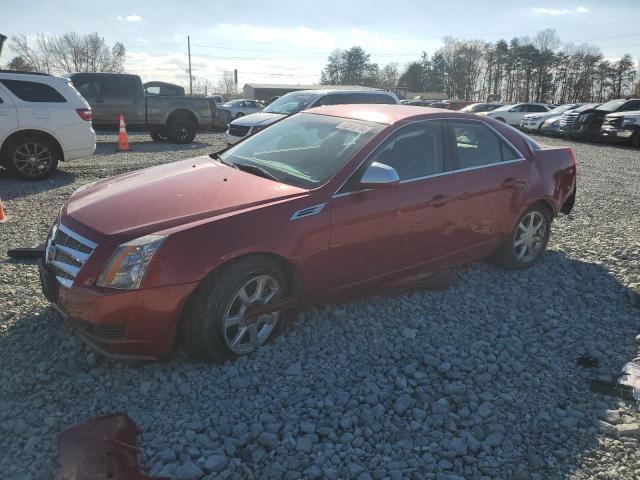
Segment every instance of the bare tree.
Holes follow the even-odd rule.
[[[395,88],[398,84],[400,77],[399,67],[397,62],[393,62],[384,66],[381,70],[379,75],[380,77],[380,86],[385,89],[390,89]]]
[[[81,35],[74,32],[68,32],[61,35],[47,35],[39,34],[30,40],[23,34],[13,36],[10,48],[19,56],[23,58],[26,64],[36,71],[65,74],[75,72],[123,72],[126,52],[123,43],[117,42],[110,49],[103,38],[96,32],[85,35]]]
[[[10,70],[30,72],[35,70],[26,62],[24,60],[21,56],[15,56],[5,67]]]
[[[224,71],[222,77],[218,81],[217,88],[219,93],[226,96],[232,96],[237,94],[237,86],[235,82],[233,72],[229,71]]]

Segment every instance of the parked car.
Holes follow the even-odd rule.
[[[229,111],[228,117],[231,119],[235,119],[262,111],[265,108],[262,104],[255,100],[245,99],[236,99],[223,104],[218,108],[222,111]]]
[[[544,113],[532,113],[524,115],[520,123],[521,130],[528,132],[539,132],[543,123],[548,119],[562,114],[567,111],[573,110],[583,105],[580,103],[574,103],[572,104],[567,104],[558,106]]]
[[[144,91],[147,96],[153,95],[166,96],[185,96],[185,91],[184,87],[177,85],[165,82],[155,81],[151,81],[143,84]]]
[[[223,97],[220,95],[209,95],[204,98],[206,98],[212,100],[216,105],[216,106],[220,107],[224,102]]]
[[[269,105],[260,113],[232,121],[226,134],[226,140],[229,145],[237,143],[245,137],[263,129],[277,121],[306,109],[319,106],[342,104],[361,104],[365,103],[378,104],[398,104],[399,100],[395,94],[380,90],[359,90],[355,89],[343,90],[309,90],[292,92],[284,95]]]
[[[92,113],[88,103],[66,79],[43,74],[6,71],[0,71],[0,165],[8,169],[14,174],[26,180],[39,180],[50,176],[56,169],[59,161],[67,161],[92,155],[96,146],[96,136],[91,124]]]
[[[619,112],[606,115],[600,131],[600,138],[606,142],[615,143],[629,143],[633,146],[640,147],[640,110],[638,111],[631,111]]]
[[[446,102],[449,110],[453,110],[457,111],[459,110],[475,103],[477,103],[473,101],[459,100],[447,100]]]
[[[617,112],[627,112],[640,110],[640,99],[615,99],[602,104],[596,107],[588,109],[582,109],[574,116],[567,115],[567,126],[563,130],[564,134],[569,138],[576,140],[598,141],[600,134],[600,129],[606,115]]]
[[[311,306],[389,284],[431,269],[443,268],[492,256],[505,268],[521,269],[533,266],[544,253],[554,216],[571,211],[575,198],[576,164],[569,147],[542,148],[521,132],[494,120],[456,112],[445,117],[420,107],[389,105],[330,105],[292,115],[219,154],[188,159],[104,179],[73,194],[61,210],[47,240],[46,255],[39,265],[44,293],[83,339],[101,351],[126,357],[167,358],[177,338],[184,338],[188,350],[217,361],[252,352],[272,336],[287,306]]]
[[[124,115],[127,125],[136,128],[147,128],[153,141],[163,141],[169,139],[175,143],[189,143],[193,141],[199,128],[212,128],[215,114],[210,102],[203,98],[180,96],[145,95],[141,80],[137,75],[108,73],[74,73],[70,77],[74,86],[84,96],[91,106],[93,114],[93,124],[97,126],[111,128],[118,124],[120,114]]]
[[[434,101],[423,100],[415,99],[406,99],[400,101],[400,104],[405,105],[419,106],[426,107],[430,106]]]
[[[551,110],[550,105],[539,103],[520,103],[513,105],[505,105],[489,112],[480,112],[479,115],[487,116],[503,122],[513,126],[519,126],[521,121],[525,114],[530,113],[545,113]]]
[[[465,107],[459,110],[462,112],[469,113],[476,113],[492,111],[505,105],[504,103],[494,102],[490,102],[488,103],[474,103]]]
[[[538,132],[544,135],[557,136],[561,136],[562,134],[560,129],[560,125],[562,117],[562,115],[558,115],[546,119],[542,124]]]
[[[584,104],[580,107],[563,113],[560,120],[560,136],[567,136],[567,132],[571,129],[576,119],[582,111],[590,111],[599,106],[600,104],[595,103],[591,104]]]

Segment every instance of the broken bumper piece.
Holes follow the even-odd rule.
[[[118,413],[97,417],[86,422],[68,429],[59,434],[59,470],[54,480],[170,480],[149,477],[140,473],[138,465],[138,454],[137,437],[139,432],[137,426],[127,415]]]

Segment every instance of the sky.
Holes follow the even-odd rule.
[[[430,54],[440,46],[444,36],[490,41],[533,35],[544,28],[554,28],[563,42],[586,43],[599,47],[606,57],[616,59],[629,52],[636,60],[640,57],[640,0],[529,1],[493,0],[489,2],[460,0],[455,2],[407,0],[401,2],[352,0],[312,2],[302,0],[196,1],[156,0],[152,2],[112,0],[98,2],[90,0],[0,0],[0,32],[8,35],[45,33],[57,34],[72,30],[81,33],[99,32],[110,45],[117,41],[124,43],[126,50],[126,72],[139,74],[145,80],[159,80],[188,85],[187,35],[191,38],[192,71],[195,78],[216,84],[225,72],[237,69],[239,86],[245,83],[318,83],[321,71],[330,52],[336,48],[363,47],[379,65],[397,61],[402,67],[425,51]],[[11,51],[5,46],[0,63],[5,63],[11,56]]]

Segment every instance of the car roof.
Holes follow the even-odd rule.
[[[320,96],[330,94],[351,94],[355,93],[378,94],[385,94],[390,96],[392,95],[389,91],[374,89],[323,89],[317,90],[302,90],[288,93],[293,93],[297,94],[302,93],[316,96]]]
[[[411,118],[427,118],[431,116],[456,116],[462,118],[466,118],[479,119],[475,115],[461,113],[434,108],[408,105],[384,104],[342,104],[317,107],[304,111],[304,113],[308,113],[346,118],[386,124],[393,124]]]

